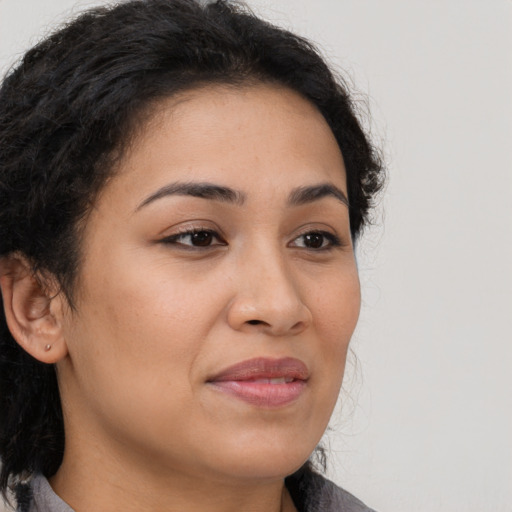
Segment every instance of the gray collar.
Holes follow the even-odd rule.
[[[293,497],[299,512],[376,512],[366,506],[351,494],[337,486],[332,482],[320,475],[315,473],[309,473],[304,482],[306,489],[306,503],[298,503],[298,497]],[[72,508],[66,503],[54,492],[46,478],[41,475],[35,475],[30,484],[31,488],[32,501],[30,505],[29,512],[74,512]],[[18,507],[18,512],[22,509]]]

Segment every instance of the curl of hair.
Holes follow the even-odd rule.
[[[368,221],[368,212],[384,178],[381,162],[359,123],[345,85],[333,75],[315,48],[306,40],[262,21],[243,6],[222,0],[206,4],[197,0],[133,0],[111,7],[99,8],[86,12],[27,52],[20,64],[7,75],[0,89],[0,258],[15,252],[25,254],[35,270],[53,273],[73,308],[73,285],[80,263],[80,226],[96,196],[146,115],[158,109],[159,100],[185,90],[209,84],[243,85],[257,83],[275,83],[291,88],[316,105],[329,124],[342,152],[346,166],[351,232],[355,239]],[[55,473],[62,461],[64,438],[62,412],[54,367],[40,363],[24,352],[12,338],[2,313],[0,320],[0,453],[2,460],[0,487],[5,493],[9,481],[30,472],[39,472],[48,477]]]

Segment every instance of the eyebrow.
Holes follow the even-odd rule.
[[[297,206],[302,205],[316,201],[326,197],[333,197],[348,207],[349,205],[348,199],[345,193],[341,189],[330,183],[324,183],[312,186],[298,187],[291,192],[288,202],[290,206]]]
[[[137,211],[149,204],[162,198],[174,195],[189,196],[241,205],[245,202],[246,196],[243,192],[235,190],[229,187],[214,184],[206,182],[175,182],[162,187],[142,201],[136,209]],[[289,206],[298,206],[310,203],[326,197],[333,197],[348,207],[349,205],[347,197],[343,191],[331,183],[322,183],[317,185],[300,187],[293,189],[289,196],[288,201]]]
[[[147,198],[137,207],[136,211],[149,204],[161,198],[174,195],[189,196],[241,205],[245,200],[245,194],[239,192],[227,187],[204,182],[175,182],[161,188]]]

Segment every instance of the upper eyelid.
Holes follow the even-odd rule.
[[[331,227],[328,227],[324,225],[320,226],[311,226],[306,225],[299,228],[296,231],[293,236],[293,239],[302,236],[312,233],[320,233],[325,235],[329,237],[333,237],[341,241],[343,239],[343,235],[340,235],[336,230]]]
[[[189,229],[185,229],[168,235],[163,237],[158,240],[160,242],[167,243],[177,241],[182,237],[190,236],[196,233],[205,232],[209,233],[220,243],[216,243],[209,246],[205,246],[202,248],[214,247],[224,245],[228,245],[226,241],[220,233],[216,230],[209,228],[191,228]],[[182,245],[188,247],[196,247],[191,244],[187,244],[183,243]],[[198,249],[202,246],[197,246]]]
[[[218,230],[213,229],[208,227],[185,227],[187,228],[180,229],[176,231],[176,232],[169,235],[170,236],[177,236],[197,233],[200,232],[206,232],[214,234],[218,234]]]
[[[194,229],[187,229],[170,235],[160,239],[160,243],[182,246],[183,249],[193,250],[200,250],[204,251],[209,249],[212,250],[224,246],[228,246],[231,244],[221,236],[216,230],[196,228]],[[310,229],[294,236],[290,242],[286,243],[286,247],[299,249],[309,252],[329,252],[337,248],[343,247],[347,245],[341,238],[336,235],[325,230]],[[325,237],[328,243],[324,246],[316,248],[296,246],[293,245],[296,240],[309,234],[315,234],[320,234]],[[201,232],[206,232],[211,234],[216,241],[212,244],[203,246],[190,243],[179,243],[180,237],[186,237]]]
[[[293,242],[299,238],[309,234],[320,234],[326,238],[330,243],[330,247],[343,246],[344,244],[342,238],[335,234],[324,230],[313,229],[313,230],[304,231],[304,232],[297,235],[292,239],[290,243]]]
[[[219,240],[229,245],[228,237],[218,225],[211,225],[209,220],[202,220],[200,224],[194,225],[192,221],[183,225],[178,225],[171,233],[160,236],[157,241],[163,241],[175,239],[184,236],[205,231],[210,233]],[[335,245],[339,246],[350,245],[346,240],[343,234],[340,235],[335,228],[324,224],[319,225],[315,222],[311,224],[304,224],[295,229],[295,233],[289,235],[287,245],[302,236],[312,233],[320,233],[327,237],[331,241],[331,245]]]
[[[222,237],[223,235],[222,230],[218,226],[209,224],[209,221],[201,220],[199,225],[192,222],[186,222],[174,227],[167,228],[160,233],[159,237],[163,239],[168,238],[175,236],[184,235],[201,231],[206,231],[211,232],[217,234]]]

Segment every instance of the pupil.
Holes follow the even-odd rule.
[[[199,232],[193,233],[192,238],[193,245],[198,246],[208,246],[211,244],[212,238],[212,234],[206,231],[203,231]]]
[[[318,233],[313,233],[315,234],[309,234],[305,235],[305,238],[306,246],[312,248],[318,248],[322,247],[323,243],[323,235]]]

